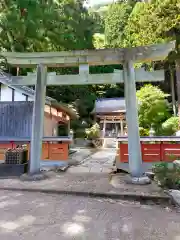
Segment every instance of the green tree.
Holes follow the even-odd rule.
[[[109,7],[105,17],[105,35],[107,43],[108,46],[113,47],[121,47],[124,37],[124,29],[127,23],[129,17],[132,11],[133,7],[133,5],[129,5],[128,3],[114,3],[109,6]]]
[[[93,32],[95,33],[99,33],[103,34],[104,32],[104,14],[101,12],[97,11],[97,9],[91,8],[89,8],[88,12],[90,17],[93,19]]]
[[[83,9],[83,2],[74,0],[53,1],[53,0],[42,1],[38,0],[16,0],[18,1],[10,0],[8,1],[2,0],[0,4],[0,29],[1,27],[0,36],[0,48],[10,51],[44,51],[67,50],[92,48],[93,46],[92,42],[93,32],[92,34],[93,21],[84,7]]]
[[[172,40],[176,40],[176,46],[175,50],[170,53],[168,57],[168,60],[170,68],[171,75],[173,75],[174,67],[175,65],[176,69],[177,90],[178,102],[179,107],[180,105],[180,0],[153,0],[149,3],[137,3],[134,8],[128,20],[128,22],[124,30],[124,46],[137,46],[158,43],[166,42]],[[180,106],[179,108],[179,114],[180,112]]]
[[[2,0],[0,3],[0,50],[3,51],[31,52],[72,50],[77,49],[93,49],[94,20],[83,6],[83,1],[79,0],[59,0],[55,1],[51,0],[44,1],[36,0]],[[59,101],[74,105],[80,113],[80,123],[82,118],[88,117],[92,107],[94,93],[89,92],[89,86],[61,86],[59,87],[47,87],[47,94],[52,97],[53,97]],[[64,74],[74,74],[78,72],[78,68],[63,68],[59,69],[49,69],[50,72],[55,70],[59,73]],[[26,74],[26,69],[20,71]],[[86,103],[81,100],[86,99]],[[14,72],[11,68],[11,72],[14,73]]]
[[[93,43],[95,48],[97,49],[101,49],[105,48],[105,35],[104,34],[96,33],[95,33],[93,37]]]
[[[164,40],[165,39],[170,40],[175,40],[176,42],[175,50],[169,55],[169,61],[171,62],[175,62],[176,72],[177,91],[178,101],[178,108],[179,118],[180,116],[180,0],[167,0],[161,1],[157,0],[153,2],[157,7],[155,13],[157,17],[157,21],[159,22],[159,25],[157,25],[156,35],[158,36],[162,36]],[[179,119],[179,127],[180,125],[180,117]]]
[[[165,121],[162,125],[162,135],[166,136],[170,136],[174,134],[178,131],[179,121],[178,117],[171,117]]]
[[[163,122],[167,120],[170,115],[169,110],[169,106],[167,101],[166,98],[168,95],[163,92],[157,87],[153,86],[149,84],[150,85],[146,85],[139,90],[137,92],[138,106],[139,122],[139,126],[145,129],[150,129],[152,126],[156,132],[156,134],[159,134],[161,130],[161,126]]]
[[[132,47],[136,46],[147,45],[156,43],[160,42],[160,44],[163,40],[161,36],[158,38],[156,33],[157,25],[157,20],[154,15],[155,9],[156,11],[156,6],[153,4],[144,3],[138,2],[134,7],[129,17],[126,25],[124,29],[124,37],[123,42],[124,46]]]

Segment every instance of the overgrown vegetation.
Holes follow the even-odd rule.
[[[90,128],[86,129],[86,139],[90,141],[90,143],[89,141],[90,145],[97,148],[102,146],[102,139],[100,138],[101,134],[101,132],[100,127],[98,123],[96,123]]]
[[[149,136],[149,129],[146,129],[142,127],[139,127],[139,135],[142,136]]]
[[[156,135],[160,135],[162,131],[161,132],[162,127],[162,123],[168,119],[170,115],[169,109],[169,105],[167,99],[166,99],[168,95],[164,93],[161,89],[155,86],[148,84],[143,87],[138,91],[137,92],[138,105],[139,121],[139,126],[143,129],[144,129],[144,133],[148,131],[152,127],[154,128]],[[146,128],[147,131],[145,131]]]
[[[180,189],[180,167],[176,165],[173,165],[173,167],[168,167],[168,163],[158,163],[160,164],[155,164],[152,169],[155,175],[155,181],[163,188],[176,189]]]
[[[171,117],[165,121],[162,125],[162,135],[166,136],[170,136],[175,134],[178,130],[179,125],[179,121],[178,117]]]
[[[107,46],[118,47],[128,47],[146,45],[150,44],[168,42],[166,41],[175,40],[176,42],[176,46],[175,51],[171,52],[166,60],[158,63],[151,63],[151,67],[156,69],[164,67],[166,73],[169,72],[169,67],[170,65],[170,71],[176,72],[177,93],[178,105],[180,106],[180,0],[152,0],[147,3],[139,1],[119,1],[109,6],[107,13],[107,17],[108,21],[105,21],[105,30],[107,42]],[[168,78],[168,82],[165,82],[163,85],[158,85],[162,87],[161,88],[170,93],[170,88],[167,89],[168,83],[170,81],[169,74],[167,74]]]
[[[100,127],[98,123],[95,123],[91,128],[87,129],[86,130],[86,135],[88,140],[94,140],[99,138],[100,136]]]

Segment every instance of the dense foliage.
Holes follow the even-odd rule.
[[[180,0],[152,0],[147,3],[139,1],[135,4],[131,2],[125,1],[121,1],[111,5],[108,10],[107,15],[108,21],[105,21],[105,30],[107,42],[107,46],[122,47],[128,47],[144,45],[166,42],[172,40],[176,40],[176,46],[175,51],[171,52],[168,57],[168,66],[171,65],[171,72],[175,65],[176,69],[176,74],[178,105],[180,106]],[[164,65],[164,61],[159,65],[162,65],[166,69],[167,64]],[[152,64],[152,66],[157,66],[157,64]],[[117,16],[121,16],[120,20]],[[180,115],[180,108],[179,109],[179,117]],[[170,83],[170,79],[168,78],[168,79]]]
[[[178,130],[179,123],[178,121],[178,117],[171,117],[165,121],[162,125],[162,135],[166,136],[170,136],[175,134]]]
[[[0,4],[0,25],[1,29],[0,36],[1,44],[0,48],[13,51],[48,51],[81,49],[92,48],[92,38],[93,22],[88,13],[83,7],[83,2],[70,0],[57,1],[47,0],[49,1],[31,0],[2,0]]]
[[[158,134],[161,128],[162,123],[169,117],[169,108],[168,103],[166,99],[167,95],[162,92],[159,88],[151,85],[146,85],[140,89],[137,93],[138,104],[139,120],[139,126],[145,129],[150,129],[152,126],[156,132],[156,134]]]
[[[123,44],[124,34],[124,30],[126,26],[128,19],[133,9],[133,5],[130,5],[126,3],[120,3],[122,4],[116,3],[111,5],[110,5],[105,18],[105,32],[107,43],[108,46],[113,47],[121,47]]]
[[[159,163],[154,165],[152,171],[153,171],[155,175],[154,179],[158,184],[160,186],[163,188],[176,189],[180,189],[180,167],[177,165],[173,165],[173,167],[169,167],[167,162],[163,162],[165,163]]]
[[[95,28],[98,27],[93,16],[89,14],[87,10],[83,6],[83,1],[79,0],[60,0],[55,1],[49,0],[45,1],[31,0],[16,0],[18,1],[10,0],[1,0],[0,5],[0,50],[24,52],[37,51],[55,51],[81,49],[90,49],[94,48],[93,43],[93,36]],[[48,95],[58,100],[73,105],[79,113],[80,117],[80,122],[72,124],[76,127],[79,126],[85,117],[89,122],[89,114],[92,110],[94,101],[96,97],[93,86],[59,86],[57,87],[47,87],[47,93]],[[49,71],[57,71],[63,74],[68,73],[75,74],[79,70],[76,68],[64,68],[62,69],[49,69]],[[103,91],[104,87],[97,89]],[[11,73],[16,73],[12,68]]]

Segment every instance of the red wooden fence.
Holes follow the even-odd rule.
[[[153,143],[142,143],[141,141],[141,145],[142,157],[143,162],[154,162],[165,161],[170,162],[176,159],[180,159],[180,143],[173,143],[175,144],[165,142]],[[119,143],[119,158],[120,162],[127,163],[128,161],[128,144],[126,143]]]
[[[64,161],[68,160],[68,154],[69,156],[68,149],[69,142],[56,143],[50,142],[43,142],[42,147],[42,160],[59,160]],[[16,148],[19,144],[11,142],[12,143],[0,143],[0,160],[4,160],[5,156],[5,153],[8,148]],[[28,157],[30,154],[30,143],[26,143],[28,151]]]

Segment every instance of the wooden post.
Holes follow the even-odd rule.
[[[125,135],[124,134],[123,127],[123,120],[121,120],[120,124],[120,128],[121,136]]]
[[[42,150],[42,145],[44,116],[44,111],[45,101],[46,89],[47,73],[47,69],[44,65],[40,64],[39,64],[37,68],[37,79],[35,91],[35,95],[33,111],[32,124],[31,144],[30,145],[30,165],[29,172],[30,174],[34,174],[40,172],[40,165]]]
[[[67,124],[68,126],[68,137],[70,134],[70,119]]]
[[[116,134],[116,138],[118,135],[118,124],[115,122]]]
[[[174,72],[170,67],[169,72],[170,70],[170,74],[171,88],[172,102],[173,108],[173,112],[174,116],[177,116],[176,106],[175,93],[174,78],[174,73],[173,75]]]
[[[106,119],[104,119],[103,126],[103,139],[105,137],[106,129]]]

